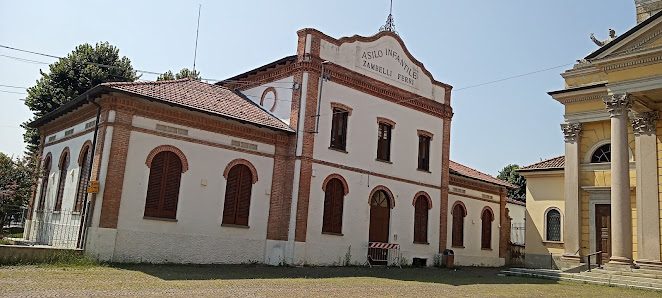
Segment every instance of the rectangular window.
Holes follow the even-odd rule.
[[[428,136],[423,135],[419,135],[419,140],[418,163],[418,169],[421,170],[429,171],[430,155],[430,137]]]
[[[378,132],[378,136],[377,159],[379,160],[386,161],[390,161],[390,154],[391,132],[391,125],[384,123],[379,123]]]
[[[346,111],[338,108],[334,108],[333,111],[332,121],[331,136],[330,148],[346,151],[347,122],[349,113]]]

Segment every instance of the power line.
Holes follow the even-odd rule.
[[[25,87],[12,86],[8,85],[1,85],[0,83],[0,87],[14,88],[21,89],[28,89]]]
[[[27,93],[23,92],[16,92],[10,91],[0,90],[0,92],[9,93],[16,94],[20,94],[27,95]]]

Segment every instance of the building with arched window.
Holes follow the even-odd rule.
[[[449,160],[451,109],[451,86],[435,80],[430,72],[410,54],[401,38],[393,31],[382,31],[370,37],[355,36],[336,39],[312,28],[297,31],[298,43],[293,45],[294,54],[214,84],[187,79],[156,82],[108,82],[95,87],[55,111],[30,124],[39,129],[46,176],[34,196],[27,237],[40,243],[39,234],[53,235],[47,224],[59,221],[52,214],[69,214],[73,233],[67,247],[79,247],[98,259],[120,262],[233,263],[260,262],[272,264],[411,264],[415,258],[429,266],[445,249],[454,249],[457,264],[497,266],[504,264],[509,230],[505,193],[514,186]],[[465,217],[462,247],[452,245],[447,225],[452,221],[449,205],[461,201]],[[100,183],[98,191],[85,192],[89,180]]]
[[[565,138],[565,155],[520,168],[520,173],[527,177],[527,219],[526,264],[531,267],[549,267],[551,253],[558,267],[574,267],[587,262],[586,256],[598,254],[598,262],[610,267],[662,269],[662,223],[660,184],[662,172],[660,137],[662,132],[659,120],[662,109],[662,13],[662,0],[645,1],[635,0],[637,25],[618,36],[612,31],[609,39],[602,41],[592,38],[599,47],[561,75],[565,80],[565,88],[547,93],[565,107],[564,122],[560,125]]]

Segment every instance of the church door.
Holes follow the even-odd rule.
[[[604,264],[608,262],[611,255],[611,216],[610,218],[611,209],[610,205],[606,204],[597,204],[595,207],[595,223],[596,247],[596,251],[602,251],[601,258],[601,263]]]
[[[390,207],[390,199],[385,191],[379,190],[371,197],[370,211],[369,242],[373,242],[388,243],[389,237]],[[386,265],[388,257],[388,249],[370,248],[368,252],[372,264],[381,265]]]

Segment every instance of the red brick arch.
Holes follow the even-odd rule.
[[[372,196],[378,191],[381,190],[385,191],[389,197],[390,201],[390,207],[392,210],[395,206],[395,202],[393,193],[390,190],[390,189],[385,186],[381,185],[379,185],[374,188],[373,189],[370,194],[368,200],[368,205],[369,203],[370,205]]]
[[[412,202],[412,205],[415,206],[417,199],[421,196],[425,197],[428,202],[428,209],[432,209],[432,201],[430,196],[424,191],[420,191],[416,193]]]
[[[260,106],[263,106],[265,97],[269,92],[273,92],[274,96],[274,102],[272,106],[269,110],[270,112],[274,112],[277,104],[277,93],[275,88],[273,87],[267,87],[263,92],[260,101]]]
[[[83,159],[84,154],[87,149],[87,147],[91,148],[92,144],[93,143],[89,140],[86,140],[82,146],[80,151],[79,154],[78,161],[78,165],[82,165]]]
[[[235,159],[228,164],[225,169],[223,175],[224,178],[227,179],[230,171],[235,165],[241,164],[247,166],[251,172],[253,181],[252,181],[254,185],[258,180],[258,174],[256,169],[248,160],[242,159]]]
[[[344,191],[344,195],[346,195],[349,193],[349,189],[348,184],[344,178],[341,175],[334,173],[325,178],[325,179],[322,185],[322,189],[325,193],[326,191],[326,186],[328,182],[332,179],[336,178],[340,180],[343,185]]]
[[[480,216],[481,214],[481,220],[482,218],[483,213],[485,210],[489,210],[490,212],[491,217],[491,221],[494,221],[495,217],[494,212],[491,207],[487,206],[485,206],[481,211]]]
[[[468,213],[468,210],[466,206],[463,202],[458,200],[459,201],[454,202],[451,208],[450,209],[450,213],[452,216],[453,210],[454,210],[456,205],[461,205],[463,207],[464,211],[464,216],[466,217]]]
[[[51,170],[52,168],[52,153],[50,152],[48,152],[43,159],[44,164],[42,165],[42,169],[45,169],[46,167],[46,161],[49,161]]]
[[[180,159],[182,164],[182,173],[188,171],[188,162],[185,155],[184,154],[181,150],[174,146],[170,145],[162,145],[153,149],[148,155],[146,161],[146,165],[151,168],[151,164],[154,157],[159,153],[165,151],[169,151],[176,154]]]
[[[382,117],[377,117],[377,123],[383,123],[387,124],[391,126],[391,129],[395,129],[396,122],[386,118]]]
[[[62,169],[62,164],[64,160],[63,159],[65,155],[65,153],[68,154],[70,154],[70,150],[69,147],[65,147],[62,151],[60,155],[58,165],[58,169]],[[71,162],[71,157],[69,157],[69,165]]]
[[[348,116],[351,116],[352,114],[353,109],[346,105],[341,103],[335,102],[331,102],[330,104],[332,109],[337,108],[347,111]]]
[[[420,137],[421,135],[429,137],[432,141],[434,135],[430,132],[425,130],[421,130],[419,129],[418,128],[417,133]]]

